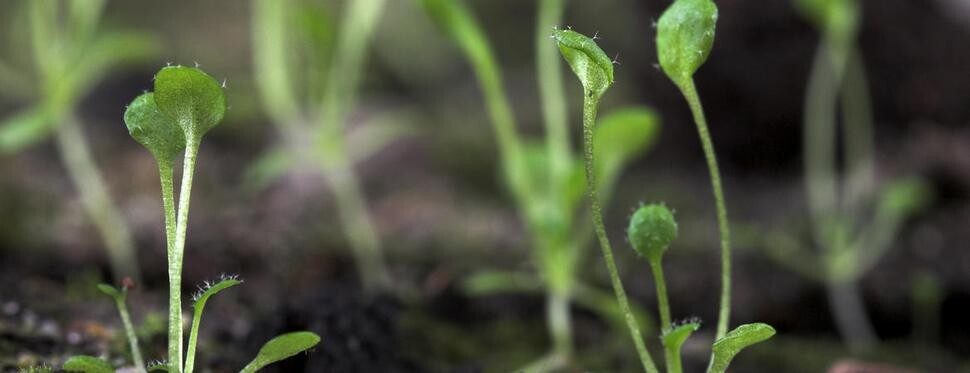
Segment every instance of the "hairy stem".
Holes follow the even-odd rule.
[[[584,114],[583,118],[584,158],[587,192],[595,231],[608,269],[616,297],[644,369],[649,373],[657,373],[658,371],[644,343],[636,320],[632,312],[615,263],[611,246],[606,232],[602,214],[601,207],[596,188],[594,166],[594,145],[593,138],[596,115],[599,99],[592,92],[584,92]]]
[[[137,283],[141,277],[136,258],[135,247],[128,226],[110,198],[102,176],[93,158],[86,139],[74,114],[66,114],[55,133],[60,156],[73,183],[78,190],[82,206],[105,243],[113,275],[118,282],[125,277],[132,277]]]
[[[182,369],[183,334],[181,304],[181,285],[182,265],[184,253],[193,178],[201,138],[191,133],[186,133],[187,142],[185,151],[177,215],[177,222],[175,236],[175,244],[168,258],[169,286],[170,293],[169,312],[169,356],[170,372],[181,373]]]
[[[114,298],[121,317],[123,326],[131,349],[132,359],[138,372],[145,372],[145,364],[141,352],[136,334],[125,302],[126,297],[120,296]]]
[[[660,315],[661,327],[661,335],[666,334],[672,330],[669,301],[662,264],[658,262],[651,261],[650,266],[654,277],[658,302],[658,311]],[[681,373],[681,362],[679,350],[674,346],[668,346],[664,343],[666,369],[667,373]]]
[[[692,78],[688,79],[681,89],[692,112],[709,170],[713,194],[715,199],[720,237],[721,254],[722,284],[719,315],[715,340],[722,338],[726,334],[730,322],[731,292],[731,261],[730,230],[726,205],[722,187],[720,173],[713,145],[700,99]]]

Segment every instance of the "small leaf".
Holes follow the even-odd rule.
[[[242,281],[234,277],[226,277],[214,283],[200,287],[200,291],[194,295],[195,307],[197,311],[201,311],[208,299],[214,295],[224,290],[242,283]]]
[[[105,283],[97,284],[97,288],[104,294],[116,299],[123,297],[124,295],[123,293],[113,286]]]
[[[189,340],[187,345],[185,363],[185,370],[191,371],[194,364],[195,351],[198,343],[199,329],[204,308],[208,299],[221,291],[242,283],[236,276],[227,276],[223,275],[220,280],[214,283],[206,281],[193,296],[194,303],[194,313],[189,335]]]
[[[461,282],[462,291],[471,296],[482,296],[501,293],[533,293],[542,291],[543,286],[537,277],[531,274],[500,271],[489,271],[487,270],[474,273]]]
[[[3,120],[0,124],[0,155],[15,153],[26,147],[44,139],[48,136],[55,127],[53,121],[51,111],[47,109],[45,105],[39,105],[23,110]]]
[[[708,372],[719,373],[725,372],[734,357],[743,349],[771,338],[775,333],[775,329],[768,324],[760,323],[753,323],[739,326],[716,341],[713,345],[712,358]]]
[[[159,162],[171,163],[179,153],[185,149],[185,137],[182,130],[173,119],[161,112],[155,103],[154,94],[149,92],[141,95],[134,99],[127,109],[124,115],[124,120],[128,129],[130,136],[150,151]]]
[[[801,14],[818,28],[830,36],[838,38],[844,38],[849,37],[854,34],[857,30],[859,19],[859,5],[857,0],[794,0],[795,7]]]
[[[614,82],[613,62],[591,38],[571,30],[555,30],[551,36],[558,44],[561,53],[581,82],[587,94],[599,98]]]
[[[679,86],[683,86],[707,59],[713,46],[716,24],[718,17],[718,8],[712,0],[676,0],[662,15],[658,21],[656,42],[659,61],[662,68],[669,78]]]
[[[241,373],[250,373],[255,372],[268,365],[295,355],[312,347],[319,343],[320,338],[317,334],[306,331],[301,331],[281,335],[274,338],[264,344],[255,358],[245,367],[241,371]]]
[[[69,372],[98,373],[114,373],[114,368],[109,363],[99,358],[83,355],[80,355],[69,358],[63,365],[62,369]]]
[[[896,216],[908,216],[923,209],[930,203],[933,193],[928,183],[924,180],[917,178],[910,178],[892,181],[883,191],[879,203],[879,209]]]
[[[155,91],[154,99],[159,109],[168,116],[175,120],[183,130],[187,141],[199,141],[204,134],[220,123],[226,113],[226,99],[225,94],[219,82],[198,68],[179,66],[163,67],[156,76],[154,85]]]
[[[668,348],[672,348],[677,351],[680,351],[682,345],[692,334],[700,328],[700,321],[690,321],[674,327],[671,330],[665,331],[661,337],[662,344]]]

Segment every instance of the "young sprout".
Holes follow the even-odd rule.
[[[594,160],[594,129],[599,101],[601,97],[613,83],[613,62],[591,38],[571,30],[555,30],[551,36],[557,43],[562,55],[581,82],[584,90],[584,112],[583,116],[584,160],[587,193],[595,231],[609,272],[616,297],[625,319],[636,349],[645,370],[652,373],[658,371],[644,344],[637,322],[632,313],[613,256],[613,252],[606,233],[595,179]]]
[[[137,338],[126,303],[128,289],[134,286],[133,282],[130,278],[126,278],[120,290],[108,284],[98,284],[97,286],[100,291],[113,299],[119,312],[126,335],[131,351],[133,363],[138,371],[145,371],[145,365],[138,342]]]
[[[730,231],[720,174],[713,145],[699,96],[694,84],[693,75],[707,59],[713,46],[718,9],[712,0],[676,0],[662,15],[658,21],[656,41],[659,60],[662,69],[681,91],[688,103],[692,112],[708,166],[717,210],[717,216],[721,239],[722,283],[721,302],[716,334],[716,338],[722,338],[727,331],[730,313],[731,272],[730,259]]]

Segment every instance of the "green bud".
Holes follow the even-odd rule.
[[[557,42],[562,55],[581,82],[586,93],[592,97],[599,98],[614,83],[613,61],[602,50],[593,39],[572,30],[557,30],[552,33],[552,38]]]
[[[185,137],[182,129],[172,119],[161,112],[156,105],[153,93],[145,93],[134,99],[125,112],[124,119],[131,137],[148,149],[159,162],[172,162],[178,154],[185,149]]]
[[[628,229],[628,238],[634,249],[642,256],[653,262],[658,262],[677,236],[678,232],[678,227],[672,212],[664,204],[649,204],[641,207],[632,215]]]
[[[155,100],[158,107],[163,113],[175,120],[185,133],[186,140],[193,141],[198,141],[206,132],[220,123],[226,111],[226,98],[221,85],[213,78],[198,68],[179,66],[161,68],[155,79]]]
[[[708,58],[714,42],[716,24],[718,17],[718,10],[714,2],[710,0],[676,0],[662,15],[657,24],[657,33],[656,42],[659,61],[663,70],[673,82],[680,86],[685,84]]]

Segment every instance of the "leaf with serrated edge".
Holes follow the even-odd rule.
[[[256,357],[245,367],[239,373],[252,373],[268,365],[295,355],[312,347],[319,343],[320,338],[317,334],[306,331],[299,331],[285,334],[275,337],[263,345]]]
[[[79,355],[69,358],[63,365],[62,369],[69,372],[98,373],[110,373],[114,372],[114,368],[107,362],[99,358],[85,355]]]
[[[733,358],[743,349],[771,338],[775,333],[775,329],[768,324],[760,323],[753,323],[739,326],[714,343],[712,349],[712,358],[708,372],[713,373],[720,373],[725,372]]]

